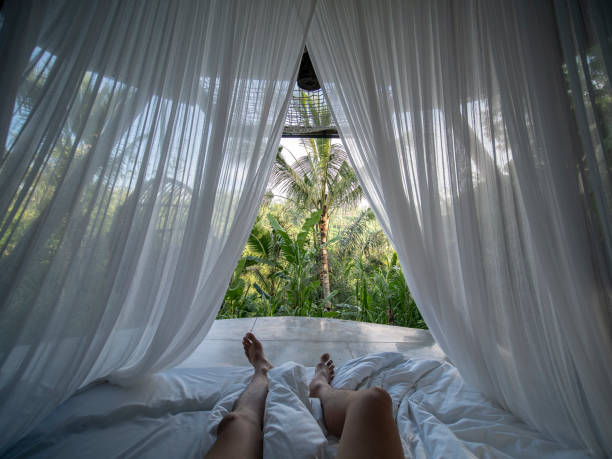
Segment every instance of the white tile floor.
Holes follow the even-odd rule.
[[[252,331],[263,343],[266,354],[273,364],[280,364],[287,361],[292,361],[307,366],[313,366],[323,352],[329,352],[337,365],[362,355],[385,351],[400,352],[410,357],[445,359],[445,356],[428,331],[416,329],[341,320],[303,317],[266,317],[260,318],[220,320],[215,321],[205,340],[180,367],[243,366],[247,365],[241,343],[242,337],[247,331]]]

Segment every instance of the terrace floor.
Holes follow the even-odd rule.
[[[264,317],[258,318],[217,320],[200,346],[179,366],[184,368],[193,367],[241,366],[247,365],[241,342],[243,335],[250,330],[262,341],[268,359],[276,366],[290,360],[306,366],[314,366],[322,353],[329,352],[337,366],[341,365],[351,359],[368,354],[387,351],[399,352],[408,357],[442,359],[446,358],[444,354],[428,331],[417,329],[342,320],[304,317]]]

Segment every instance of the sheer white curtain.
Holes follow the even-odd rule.
[[[412,292],[436,340],[469,381],[536,428],[569,445],[587,445],[595,455],[612,454],[612,365],[610,278],[602,228],[594,220],[590,197],[582,194],[579,174],[582,151],[563,75],[563,59],[552,1],[479,1],[325,0],[318,4],[307,42],[313,62],[333,109],[345,143],[370,202],[397,251]]]
[[[582,184],[584,191],[593,210],[592,220],[594,225],[599,227],[605,256],[610,263],[612,259],[612,101],[612,87],[610,79],[612,75],[612,9],[607,2],[599,0],[555,0],[555,8],[559,30],[559,34],[564,56],[564,71],[569,85],[573,106],[583,150],[583,154],[579,161]]]
[[[87,1],[55,0],[46,2],[8,1],[2,12],[0,133],[3,147],[0,158],[0,451],[78,388],[102,376],[126,382],[178,362],[199,344],[213,321],[262,198],[281,133],[287,97],[292,87],[314,2],[195,0]]]

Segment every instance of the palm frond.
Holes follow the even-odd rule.
[[[347,152],[343,149],[341,145],[336,144],[331,146],[329,154],[329,167],[331,170],[338,171],[346,161],[348,165],[348,156]]]
[[[270,190],[267,190],[264,195],[264,197],[261,206],[262,208],[266,208],[271,204],[274,197],[275,197],[274,193]]]
[[[338,171],[333,181],[330,185],[330,202],[329,204],[331,208],[352,208],[359,204],[363,196],[363,191],[358,181],[354,171],[345,161]]]
[[[359,185],[350,188],[351,184],[347,184],[348,188],[344,191],[338,194],[332,203],[330,207],[333,211],[340,208],[345,209],[353,209],[357,207],[361,202],[363,198],[363,191]]]
[[[306,181],[308,177],[304,176],[284,159],[279,151],[273,168],[269,183],[269,188],[278,188],[281,192],[285,193],[299,202],[304,199],[308,199],[312,197],[311,187]]]
[[[383,247],[387,245],[388,241],[382,230],[378,230],[367,234],[367,235],[362,248],[363,252],[367,254],[371,253],[375,249]]]
[[[269,258],[270,252],[269,253],[270,242],[271,236],[269,232],[265,232],[260,229],[256,225],[251,232],[248,238],[247,242],[247,246],[249,250],[252,254],[261,258]]]
[[[370,222],[376,219],[371,209],[366,209],[359,214],[351,224],[345,227],[339,235],[338,254],[341,258],[345,258],[350,254],[360,252],[367,238],[367,230]]]

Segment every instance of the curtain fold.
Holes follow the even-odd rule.
[[[612,72],[612,11],[605,3],[598,0],[570,1],[566,0],[554,0],[560,40],[564,56],[563,72],[568,82],[579,135],[583,148],[583,154],[579,161],[581,185],[587,198],[587,206],[591,208],[591,223],[599,230],[593,235],[601,238],[601,251],[610,266],[612,259],[612,181],[610,177],[612,173],[612,105],[609,101],[612,97],[612,87],[610,83]]]
[[[586,141],[598,132],[593,120],[606,121],[599,113],[581,120],[575,97],[589,101],[588,74],[581,84],[587,91],[568,95],[565,77],[572,84],[572,65],[568,65],[568,51],[576,62],[592,64],[583,47],[572,48],[581,35],[573,34],[573,43],[563,43],[566,35],[561,16],[575,28],[585,8],[564,13],[564,1],[403,1],[328,0],[319,2],[306,44],[334,113],[346,148],[374,211],[398,253],[408,284],[434,337],[468,381],[539,430],[570,446],[586,446],[597,456],[612,455],[612,432],[609,421],[612,410],[612,367],[608,364],[612,354],[611,289],[609,245],[609,147],[587,149]],[[585,165],[591,152],[598,169]],[[582,136],[577,135],[579,123],[587,124]],[[606,73],[602,85],[610,89]]]
[[[27,432],[40,419],[79,388],[102,376],[125,383],[179,362],[199,344],[211,326],[262,199],[282,129],[287,100],[293,84],[315,2],[194,0],[88,1],[67,0],[43,2],[7,2],[2,11],[0,135],[3,147],[0,156],[0,452]]]

